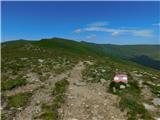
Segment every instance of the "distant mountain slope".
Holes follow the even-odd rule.
[[[27,57],[28,53],[30,55],[39,56],[36,51],[34,47],[34,49],[31,47],[36,46],[37,50],[42,49],[42,55],[40,55],[46,57],[54,54],[55,55],[70,55],[83,58],[84,57],[92,56],[99,57],[104,57],[106,56],[113,57],[118,60],[123,59],[135,62],[145,66],[160,70],[160,45],[120,45],[102,44],[98,44],[83,42],[76,42],[76,41],[59,38],[52,38],[50,39],[42,39],[39,41],[27,41],[23,40],[13,41],[2,43],[2,51],[4,51],[8,53],[7,55],[14,56],[14,57],[19,56],[25,57],[25,54]],[[7,54],[2,54],[2,57],[6,55]],[[26,49],[31,49],[27,52]],[[47,50],[47,55],[46,52],[43,52],[45,50]],[[20,51],[17,49],[21,49]]]
[[[142,65],[156,69],[159,69],[160,71],[160,45],[120,45],[104,44],[98,44],[90,43],[82,42],[93,46],[94,46],[98,49],[105,53],[106,54],[108,54],[115,57],[119,57],[125,59],[138,63]]]
[[[160,60],[160,45],[120,45],[104,44],[100,44],[88,43],[84,42],[84,43],[92,45],[102,50],[103,52],[108,53],[113,55],[118,56],[125,58],[130,58],[143,55],[150,57],[152,59],[156,60]]]
[[[113,55],[133,61],[142,65],[156,69],[159,69],[160,71],[160,45],[122,45],[118,46],[112,45],[107,45],[109,46],[106,45],[104,49],[104,51]]]

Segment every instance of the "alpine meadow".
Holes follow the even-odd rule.
[[[160,120],[160,55],[159,22],[160,12],[159,14],[160,5],[160,1],[58,1],[1,1],[2,13],[2,20],[1,59],[1,119],[4,120]]]

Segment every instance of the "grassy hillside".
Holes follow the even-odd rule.
[[[160,45],[120,45],[104,44],[99,44],[85,43],[88,44],[98,47],[99,49],[101,48],[104,52],[112,54],[118,56],[126,58],[131,57],[129,58],[143,55],[150,57],[152,59],[156,60],[160,60],[160,53],[157,51],[160,51]]]
[[[119,45],[103,44],[99,44],[85,43],[92,46],[95,46],[95,48],[101,50],[103,53],[113,56],[125,59],[132,61],[145,66],[160,70],[160,45]],[[143,61],[145,62],[142,62]]]
[[[51,39],[43,39],[39,41],[29,41],[21,40],[8,42],[2,43],[2,52],[4,51],[8,54],[2,54],[2,57],[6,55],[11,57],[12,56],[17,57],[15,56],[19,56],[24,57],[29,55],[32,56],[49,57],[54,55],[54,56],[58,55],[67,56],[67,55],[74,56],[82,58],[85,57],[85,58],[91,56],[98,57],[102,57],[109,56],[116,59],[124,59],[135,62],[142,65],[156,69],[160,70],[160,53],[157,51],[160,51],[160,45],[120,45],[100,44],[95,44],[83,42],[78,42],[71,40],[64,39],[58,38],[53,38]],[[41,55],[38,54],[38,51],[41,51]],[[144,61],[145,59],[145,62],[141,62]]]
[[[31,118],[37,120],[41,119],[44,120],[59,120],[60,116],[64,116],[62,112],[61,114],[59,110],[62,106],[68,105],[63,109],[68,111],[67,107],[75,114],[76,109],[80,119],[85,114],[92,117],[94,111],[96,116],[101,114],[104,118],[111,119],[110,117],[121,117],[126,120],[135,120],[139,119],[150,120],[154,117],[159,116],[158,107],[156,104],[154,106],[152,101],[160,96],[159,92],[160,88],[159,76],[160,72],[158,70],[143,66],[130,60],[122,59],[123,57],[104,51],[101,45],[91,44],[83,42],[79,42],[57,38],[51,39],[43,39],[39,41],[29,41],[21,40],[2,43],[2,66],[1,75],[2,83],[1,81],[2,99],[2,120],[24,119],[29,119]],[[114,75],[118,72],[125,72],[128,76],[129,82],[125,87],[125,89],[121,89],[117,86],[111,85]],[[154,111],[148,110],[143,104],[152,106]],[[126,111],[127,111],[127,116],[116,116],[117,114],[120,115]],[[93,109],[97,103],[100,109]],[[117,91],[112,91],[115,86],[116,90]],[[84,111],[83,113],[79,114],[80,111]],[[72,102],[69,104],[65,102]]]
[[[39,41],[30,41],[20,40],[8,42],[2,43],[2,52],[5,54],[2,54],[2,57],[5,57],[6,55],[10,57],[24,57],[29,55],[30,56],[43,57],[47,57],[59,55],[65,56],[69,55],[70,56],[79,57],[96,56],[100,56],[104,55],[102,52],[94,48],[96,47],[92,46],[83,43],[77,42],[70,40],[62,39],[58,38],[54,38],[52,39],[43,39]],[[40,52],[41,52],[41,54],[37,54]]]

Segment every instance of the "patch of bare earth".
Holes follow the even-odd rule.
[[[75,67],[75,68],[71,73],[71,75],[69,79],[68,79],[70,83],[68,90],[66,93],[67,97],[66,102],[59,111],[59,113],[61,117],[62,120],[125,120],[127,119],[126,114],[126,112],[123,112],[118,108],[119,98],[116,96],[107,92],[105,88],[102,84],[98,83],[84,84],[86,83],[82,82],[82,77],[81,72],[85,67],[82,62],[80,64]]]

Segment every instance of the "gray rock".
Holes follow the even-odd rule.
[[[98,118],[96,117],[92,117],[92,120],[98,120]]]
[[[3,110],[3,108],[4,107],[0,106],[0,110]]]
[[[86,83],[84,82],[75,82],[74,85],[79,86],[86,86]]]
[[[113,87],[113,93],[116,93],[116,89],[117,88]]]
[[[18,108],[16,109],[20,111],[22,110],[22,107],[20,107]]]
[[[88,79],[89,81],[93,80],[93,78],[89,77]]]
[[[158,78],[154,76],[151,78],[156,79]]]
[[[38,62],[42,63],[44,60],[40,59],[38,59]]]
[[[121,85],[120,84],[120,89],[125,89],[126,87],[127,86]]]
[[[102,93],[100,92],[97,94],[100,96],[102,96]]]
[[[155,111],[157,109],[152,105],[150,105],[146,103],[143,103],[143,104],[145,108],[146,109],[151,111]]]
[[[148,81],[147,84],[155,86],[156,84],[150,81]]]
[[[40,103],[39,99],[38,101],[37,99],[36,104],[39,105]]]
[[[155,120],[160,120],[160,117],[155,117]]]
[[[27,60],[29,58],[19,58],[22,60]]]
[[[155,85],[159,87],[160,85],[160,84]]]
[[[152,101],[153,104],[156,105],[160,105],[160,98],[154,98]]]
[[[143,81],[141,79],[139,82],[138,80],[139,87],[143,87]]]
[[[103,73],[107,71],[104,69],[101,70]]]
[[[130,84],[126,84],[126,87],[130,87]]]
[[[70,118],[72,119],[67,119],[70,120],[79,120],[75,118]]]
[[[102,78],[101,77],[100,82],[103,84],[107,83],[106,82],[106,80]]]

